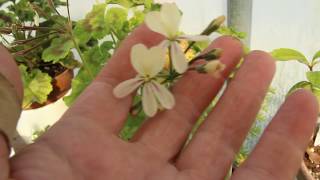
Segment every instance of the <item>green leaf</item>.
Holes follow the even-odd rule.
[[[83,27],[87,33],[91,33],[93,37],[97,39],[101,39],[108,35],[110,31],[109,27],[105,22],[105,13],[107,5],[108,4],[102,3],[94,5],[92,11],[87,14],[82,24]]]
[[[30,72],[27,71],[27,67],[23,65],[20,65],[19,68],[22,75],[22,78],[24,86],[24,94],[23,107],[25,108],[29,107],[32,103],[36,102],[41,104],[46,102],[47,100],[48,95],[52,92],[53,88],[51,83],[52,79],[48,74],[42,72],[38,69],[33,70]]]
[[[71,50],[74,46],[74,44],[72,40],[66,37],[60,37],[52,40],[51,44],[48,48],[43,51],[42,57],[43,61],[48,62],[56,63],[63,59],[67,57]]]
[[[317,62],[314,62],[320,58],[320,49],[314,56],[312,62],[312,64],[315,64]]]
[[[71,51],[68,56],[65,58],[59,61],[60,64],[65,67],[69,69],[74,69],[80,67],[81,67],[81,63],[75,59],[73,54]]]
[[[219,34],[224,35],[231,36],[239,39],[243,39],[246,38],[247,34],[245,32],[241,32],[232,27],[221,26],[217,31]]]
[[[106,23],[106,24],[112,28],[112,30],[117,31],[117,32],[122,30],[122,28],[127,20],[128,14],[127,10],[123,8],[114,7],[116,8],[111,8],[107,11],[105,19]]]
[[[105,64],[107,59],[111,57],[109,50],[113,47],[113,43],[108,41],[100,45],[102,46],[96,46],[92,48],[91,48],[83,54],[84,58],[87,63],[80,69],[78,75],[73,79],[72,84],[72,91],[70,95],[64,98],[65,103],[69,106],[73,103],[76,99],[85,89],[93,80],[88,72],[88,70],[92,73],[93,73],[94,77],[100,72],[102,68]]]
[[[144,4],[145,8],[149,9],[152,8],[152,4],[154,3],[153,0],[144,0]]]
[[[126,123],[123,129],[121,130],[120,135],[120,136],[123,140],[128,141],[132,138],[137,131],[139,129],[146,118],[142,110],[138,115],[134,116],[130,115],[126,122]]]
[[[134,15],[133,17],[129,19],[129,27],[128,31],[130,32],[132,31],[138,26],[144,22],[145,14],[143,12],[139,11],[134,11]]]
[[[288,95],[292,94],[294,92],[299,89],[306,89],[311,90],[312,88],[312,83],[311,83],[307,81],[303,81],[299,82],[296,84],[289,90]]]
[[[141,96],[135,96],[133,102],[133,104],[140,104],[141,106],[136,109],[138,113],[137,115],[132,115],[130,114],[125,124],[120,133],[120,137],[124,140],[129,141],[134,135],[141,126],[145,120],[146,119],[146,115],[145,115],[143,110],[142,109],[141,100]]]
[[[307,78],[312,84],[312,85],[317,87],[320,88],[320,71],[317,71],[313,72],[307,72]]]
[[[87,31],[84,25],[84,21],[78,21],[74,29],[73,30],[73,34],[75,38],[79,45],[84,45],[91,39],[92,35],[91,33]]]
[[[271,52],[271,55],[277,60],[282,61],[286,61],[297,60],[297,61],[307,65],[309,65],[309,63],[306,57],[300,52],[296,50],[292,49],[284,48],[279,48],[281,49],[276,49]]]
[[[14,14],[9,12],[3,11],[5,10],[0,10],[0,27],[8,27],[16,21],[16,18]]]
[[[314,87],[312,90],[313,93],[316,97],[318,101],[318,102],[320,106],[320,88]]]
[[[128,0],[106,0],[106,3],[111,4],[117,4],[125,7],[128,8],[132,7],[134,4],[132,1]]]
[[[20,1],[16,3],[9,6],[8,9],[8,10],[12,12],[17,16],[19,20],[23,22],[28,22],[26,21],[32,22],[34,17],[35,13],[31,7],[28,1],[29,0],[20,0]]]

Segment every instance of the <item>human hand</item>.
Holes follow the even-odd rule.
[[[207,75],[189,72],[174,86],[173,91],[176,98],[176,105],[174,109],[162,112],[146,122],[136,135],[131,142],[125,142],[117,136],[125,121],[132,103],[132,97],[121,99],[115,98],[112,92],[114,87],[122,81],[134,77],[135,73],[129,61],[129,53],[132,46],[138,43],[142,43],[150,47],[159,43],[162,37],[143,26],[134,31],[125,41],[95,81],[87,89],[57,124],[53,127],[35,143],[27,147],[9,160],[2,137],[0,140],[0,157],[0,174],[6,175],[3,179],[12,178],[18,180],[106,180],[199,180],[224,179],[231,166],[232,162],[256,116],[273,76],[275,68],[273,60],[267,53],[255,51],[248,55],[242,67],[231,82],[217,105],[187,147],[182,148],[195,122],[219,91],[225,79],[239,61],[242,55],[242,46],[240,42],[230,37],[222,37],[213,42],[209,48],[220,48],[224,50],[221,59],[227,66],[220,79],[215,79]],[[234,172],[232,179],[237,180],[248,180],[293,179],[298,169],[317,117],[318,105],[312,94],[301,89],[289,97],[266,130],[261,140],[247,161]]]

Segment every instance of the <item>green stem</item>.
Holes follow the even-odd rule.
[[[194,40],[193,43],[192,41],[184,52],[186,54],[192,47],[196,42]]]
[[[86,60],[83,56],[82,52],[75,38],[73,33],[71,17],[70,15],[69,0],[67,0],[67,4],[68,18],[68,24],[69,24],[67,29],[69,32],[70,36],[77,51],[84,66],[84,68],[87,72],[89,75],[92,81],[94,79],[94,75],[93,74],[90,70],[88,64]]]
[[[120,37],[111,27],[111,36],[113,34],[118,40],[119,42],[121,38]]]
[[[70,33],[71,38],[76,49],[80,57],[81,61],[82,61],[84,66],[83,66],[85,70],[86,70],[89,75],[92,81],[94,79],[94,75],[93,74],[90,70],[88,64],[86,60],[83,56],[82,52],[77,42],[76,43],[76,38],[75,40],[72,30]]]
[[[71,20],[70,9],[69,4],[69,0],[67,0],[67,7],[68,19],[69,23],[73,22]]]
[[[39,47],[46,43],[51,41],[53,39],[57,37],[52,37],[45,41],[43,41],[28,49],[16,52],[14,55],[18,56],[22,56],[27,54]]]
[[[113,32],[111,32],[111,36],[112,40],[115,45],[117,44],[117,40],[116,42]]]
[[[172,76],[174,73],[173,63],[171,53],[171,46],[168,47],[169,57],[169,64],[170,62],[169,67],[169,73],[170,73],[169,77],[173,77]]]

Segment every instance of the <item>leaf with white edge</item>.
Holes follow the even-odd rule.
[[[292,49],[284,48],[279,48],[281,49],[276,49],[271,52],[271,54],[276,60],[281,61],[290,61],[295,60],[304,64],[309,65],[309,63],[306,57],[300,52],[296,50]]]
[[[111,4],[117,4],[127,8],[133,7],[132,6],[135,4],[131,1],[133,0],[106,0],[106,3]]]
[[[106,24],[112,28],[112,30],[117,31],[121,31],[124,24],[127,20],[128,15],[128,11],[126,9],[122,8],[115,7],[113,8],[108,9],[105,18]]]
[[[306,89],[311,90],[312,88],[312,83],[307,81],[302,81],[300,82],[299,82],[296,84],[289,90],[288,95],[292,94],[294,92],[299,89]]]
[[[317,87],[320,88],[320,71],[317,71],[313,72],[307,72],[307,78],[312,84],[312,85]]]
[[[43,61],[48,62],[57,63],[61,60],[67,57],[70,52],[70,51],[74,46],[73,41],[70,39],[66,37],[60,37],[52,40],[51,44],[48,48],[43,51],[42,57]]]
[[[86,16],[83,22],[82,21],[82,25],[87,33],[92,33],[92,37],[96,38],[97,39],[102,39],[107,35],[111,32],[110,31],[109,27],[105,22],[105,15],[107,4],[103,3],[101,3],[93,6],[93,8]]]
[[[23,106],[24,108],[28,108],[31,104],[36,102],[41,104],[46,102],[49,94],[52,92],[53,88],[51,83],[52,79],[48,74],[42,72],[38,69],[33,70],[30,72],[27,71],[27,67],[23,65],[20,65],[19,68],[22,75],[22,78],[24,86],[24,93]]]

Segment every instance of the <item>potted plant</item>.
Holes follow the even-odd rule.
[[[64,25],[67,21],[67,19],[57,14],[52,7],[55,6],[64,6],[67,4],[59,0],[49,1],[36,0],[34,1],[23,0],[17,1],[14,0],[10,1],[2,1],[0,4],[3,8],[5,6],[7,10],[0,11],[0,25],[1,39],[6,48],[11,52],[19,66],[24,84],[24,94],[23,109],[31,109],[40,107],[55,101],[63,96],[70,89],[73,76],[73,69],[79,65],[69,48],[72,44],[68,41],[64,41],[68,38]],[[55,52],[58,56],[53,56]]]
[[[18,65],[19,65],[24,83],[25,93],[23,108],[28,109],[38,108],[53,102],[64,96],[72,86],[71,94],[64,99],[67,105],[71,105],[86,87],[91,83],[117,47],[120,42],[136,27],[143,22],[144,14],[152,9],[160,7],[151,0],[145,1],[122,1],[112,0],[95,4],[91,11],[86,15],[84,19],[77,21],[72,21],[70,15],[69,2],[57,0],[13,0],[9,1],[0,1],[0,6],[4,7],[0,12],[0,27],[1,41],[14,56]],[[68,9],[68,16],[61,15],[57,8],[60,7]],[[73,71],[75,69],[79,70],[74,78]],[[133,12],[133,16],[129,14]]]
[[[298,82],[289,90],[288,95],[289,95],[298,89],[307,89],[313,92],[313,93],[317,98],[320,104],[320,73],[319,69],[320,57],[320,51],[316,52],[313,57],[310,61],[304,54],[296,50],[287,48],[279,48],[281,49],[276,49],[271,52],[272,56],[279,61],[296,61],[303,65],[307,67],[306,78],[308,80]],[[318,141],[318,145],[316,141],[319,137],[318,136],[319,128],[319,124],[318,124],[309,143],[307,150],[305,152],[304,161],[302,164],[300,172],[298,178],[300,180],[313,180],[319,178],[320,174],[320,145]]]

